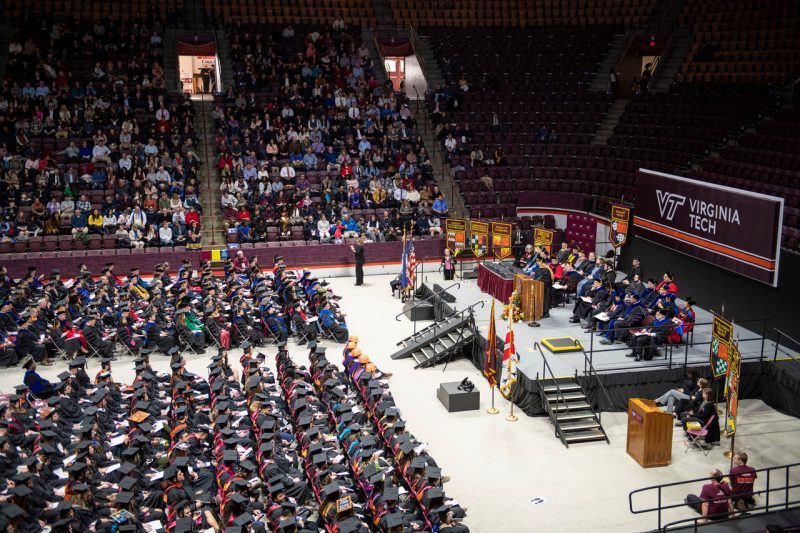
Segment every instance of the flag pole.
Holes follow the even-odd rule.
[[[515,422],[519,419],[518,418],[514,413],[514,408],[513,395],[514,387],[515,383],[510,386],[511,387],[511,391],[509,396],[509,400],[511,407],[509,415],[506,416],[506,420],[511,422]]]
[[[499,410],[495,407],[494,400],[495,394],[495,386],[491,384],[490,390],[491,388],[491,407],[487,409],[487,413],[492,414],[498,414]]]

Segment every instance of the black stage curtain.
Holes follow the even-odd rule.
[[[455,312],[455,308],[443,300],[444,299],[438,294],[429,300],[433,304],[434,310],[434,316],[436,321],[439,321],[446,317],[451,315]],[[424,283],[417,291],[416,295],[419,300],[424,300],[434,295],[433,290]]]

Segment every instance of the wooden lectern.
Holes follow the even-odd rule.
[[[526,321],[536,320],[537,321],[541,319],[543,312],[544,290],[544,283],[536,280],[524,274],[515,274],[514,279],[514,290],[517,291],[521,298],[521,308]]]
[[[629,399],[628,414],[627,451],[642,467],[668,466],[671,460],[674,417],[660,410],[654,401],[638,398]]]

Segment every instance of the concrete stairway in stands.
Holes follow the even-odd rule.
[[[444,76],[439,66],[431,44],[429,36],[418,35],[416,53],[421,59],[420,63],[425,65],[425,75],[428,88],[435,88],[437,85],[444,86],[445,82]]]
[[[234,83],[233,70],[233,64],[231,60],[230,47],[230,42],[227,34],[224,28],[218,28],[214,30],[217,47],[217,55],[221,71],[221,81],[222,87],[216,90],[219,92],[224,92]]]
[[[226,237],[223,227],[223,220],[219,206],[220,200],[217,176],[215,170],[215,133],[213,121],[211,114],[214,106],[213,101],[209,95],[204,95],[204,99],[200,101],[195,100],[195,127],[199,140],[198,150],[203,164],[200,170],[201,195],[200,202],[203,207],[203,214],[201,218],[202,232],[202,243],[205,249],[216,245],[225,245]]]
[[[389,0],[373,0],[372,4],[373,10],[375,16],[376,24],[379,27],[384,26],[393,27],[397,26],[395,21]]]
[[[163,68],[164,68],[166,88],[170,92],[182,92],[182,87],[179,80],[179,70],[177,48],[177,35],[175,29],[167,27],[163,41],[164,51]]]
[[[595,74],[590,86],[590,90],[600,92],[607,92],[610,88],[610,81],[609,74],[610,70],[617,60],[624,54],[625,50],[630,43],[631,34],[627,33],[622,33],[614,36],[613,44],[600,64]]]
[[[361,31],[362,44],[363,42],[369,51],[370,57],[374,62],[373,69],[373,73],[378,83],[382,85],[388,80],[388,76],[384,66],[383,59],[375,43],[375,34],[373,29],[364,27]]]
[[[674,31],[664,53],[660,59],[654,75],[649,85],[650,92],[667,92],[670,88],[680,70],[684,60],[691,47],[692,41],[692,35],[690,29],[685,27],[678,27]]]
[[[613,135],[614,129],[619,122],[620,118],[624,113],[626,107],[630,100],[626,98],[617,98],[612,104],[603,120],[599,125],[591,144],[607,144],[608,139]]]
[[[5,67],[9,56],[8,48],[12,38],[13,30],[11,26],[5,22],[0,24],[0,78],[4,77],[5,73]]]
[[[414,118],[417,122],[417,129],[430,158],[434,180],[448,203],[450,216],[463,218],[470,216],[465,208],[466,204],[458,186],[452,177],[449,163],[445,162],[441,144],[436,138],[427,108],[422,104],[419,108],[411,105]]]

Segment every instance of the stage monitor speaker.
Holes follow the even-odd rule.
[[[469,392],[464,391],[459,389],[460,382],[451,382],[447,383],[441,383],[436,396],[449,413],[476,410],[480,409],[480,394],[477,388]]]
[[[453,303],[456,301],[456,297],[444,290],[438,284],[434,284],[433,288],[433,292],[441,297],[442,300],[447,303]]]
[[[412,300],[408,300],[404,305],[404,313],[407,318],[412,321],[429,320],[435,320],[434,308],[432,304],[427,302],[419,304],[415,308],[415,302]]]

